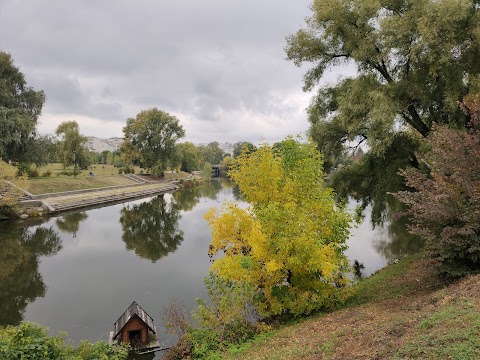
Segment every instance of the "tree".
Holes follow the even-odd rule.
[[[425,239],[427,250],[435,260],[441,273],[453,277],[462,276],[469,273],[478,273],[480,269],[480,120],[480,102],[478,97],[471,97],[465,101],[463,108],[469,113],[472,120],[469,131],[449,128],[443,125],[435,127],[426,141],[430,151],[421,154],[420,159],[428,168],[427,174],[415,168],[409,168],[401,172],[412,191],[397,192],[396,197],[408,206],[406,214],[410,215],[413,223],[410,227],[411,232]]]
[[[73,165],[75,159],[75,165],[80,165],[81,168],[87,168],[89,164],[89,160],[87,156],[85,145],[87,141],[87,137],[80,135],[79,126],[76,121],[64,121],[56,128],[56,135],[60,137],[59,150],[62,163],[64,167]]]
[[[199,152],[197,147],[193,143],[189,142],[183,142],[185,143],[180,143],[176,145],[176,151],[178,155],[180,162],[180,170],[187,172],[191,172],[199,169]]]
[[[245,141],[241,141],[236,143],[235,143],[233,147],[233,156],[231,157],[235,158],[239,156],[245,150],[250,152],[255,151],[256,147],[252,143]]]
[[[171,160],[175,150],[175,144],[177,140],[185,136],[185,132],[179,121],[176,117],[156,108],[153,108],[148,110],[142,111],[134,118],[129,118],[125,127],[123,128],[125,140],[121,147],[125,160],[135,163],[147,169],[152,169],[156,168],[158,173],[163,173],[166,166],[167,161]]]
[[[58,150],[58,142],[56,138],[52,135],[44,135],[34,134],[28,138],[24,145],[22,149],[21,153],[17,154],[16,159],[19,163],[30,165],[30,164],[34,164],[38,167],[45,165],[49,163],[55,162]]]
[[[203,166],[205,162],[209,163],[213,165],[217,165],[223,160],[224,151],[220,148],[219,143],[215,141],[208,144],[206,146],[202,145],[198,147],[200,159],[201,164],[199,165]]]
[[[312,144],[303,144],[290,140],[279,155],[266,143],[255,152],[241,155],[236,159],[236,165],[228,174],[237,183],[250,206],[247,210],[233,203],[227,204],[221,212],[213,209],[205,216],[212,229],[213,240],[208,253],[213,256],[222,250],[225,255],[213,263],[212,271],[222,278],[231,281],[250,284],[259,294],[258,310],[265,316],[284,313],[299,314],[331,306],[342,300],[344,295],[340,287],[346,283],[345,274],[349,263],[343,253],[346,247],[345,243],[349,235],[350,218],[344,207],[336,205],[332,190],[323,186],[322,158]]]
[[[32,87],[28,87],[23,73],[13,64],[13,60],[10,54],[0,51],[0,159],[17,161],[19,156],[28,148],[27,144],[30,138],[34,137],[38,118],[40,115],[45,99],[44,91],[35,91]]]
[[[355,171],[369,176],[373,181],[349,183],[348,190],[350,194],[359,191],[365,194],[360,200],[371,203],[381,211],[377,204],[385,201],[387,191],[397,191],[398,179],[386,187],[378,182],[385,178],[394,178],[399,168],[409,165],[419,166],[415,155],[419,138],[426,137],[430,132],[434,123],[465,125],[469,119],[460,112],[457,104],[467,93],[477,93],[480,85],[480,64],[477,59],[480,48],[480,37],[477,32],[480,25],[478,1],[472,0],[446,1],[423,0],[415,1],[399,0],[385,1],[363,0],[314,0],[312,6],[313,15],[307,19],[307,27],[287,38],[286,56],[299,66],[305,62],[313,63],[313,67],[304,75],[304,91],[312,90],[320,83],[326,71],[340,64],[348,64],[356,69],[356,75],[344,79],[333,85],[320,86],[309,107],[310,134],[326,157],[327,170],[348,146],[364,142],[368,144],[369,152],[362,164],[362,168]],[[347,165],[340,173],[342,179],[348,181],[350,170]],[[394,157],[386,158],[387,152]],[[391,166],[385,167],[387,160]],[[401,153],[395,153],[400,147]]]

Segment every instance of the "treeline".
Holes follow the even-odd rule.
[[[224,152],[217,141],[205,145],[196,145],[190,142],[179,142],[185,135],[185,131],[176,117],[164,111],[154,108],[142,111],[133,118],[128,118],[123,129],[124,141],[118,150],[99,153],[87,150],[87,137],[81,133],[79,124],[73,120],[63,122],[57,127],[55,134],[40,135],[36,127],[46,98],[43,91],[38,91],[28,86],[23,73],[14,64],[11,55],[0,51],[0,160],[17,165],[18,175],[39,176],[38,168],[49,163],[60,162],[66,168],[73,165],[75,169],[87,169],[92,164],[110,164],[129,172],[133,172],[133,166],[138,166],[155,175],[162,175],[166,169],[189,172],[203,169],[205,164],[218,165],[228,164],[230,160],[225,158],[238,156],[244,147],[254,150],[254,145],[244,141],[235,143],[232,154]]]

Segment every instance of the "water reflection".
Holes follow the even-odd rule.
[[[171,201],[167,204],[163,195],[154,198],[149,202],[144,202],[139,204],[129,205],[121,210],[120,221],[123,232],[122,238],[128,250],[134,250],[136,255],[154,262],[175,251],[179,245],[183,240],[183,231],[179,229],[178,222],[181,216],[178,208],[175,202]]]
[[[39,257],[53,255],[57,253],[62,247],[60,238],[56,232],[51,228],[39,227],[35,229],[25,229],[13,224],[2,224],[3,232],[0,242],[0,325],[18,325],[23,319],[23,314],[27,305],[32,302],[38,297],[44,297],[46,289],[42,276],[39,271]]]
[[[207,198],[213,200],[217,200],[218,195],[223,188],[227,187],[231,182],[225,179],[216,179],[201,186],[186,188],[176,192],[173,194],[174,200],[175,198],[177,208],[183,211],[191,211],[199,203],[201,198]]]
[[[60,218],[56,219],[56,224],[59,229],[63,232],[73,234],[74,239],[80,227],[80,223],[88,218],[87,212],[79,212],[77,213],[73,213],[65,215]]]
[[[373,246],[375,250],[385,258],[386,258],[389,263],[406,256],[417,253],[420,251],[424,244],[423,240],[418,236],[413,235],[408,232],[407,227],[408,220],[405,218],[389,221],[383,229],[384,234],[373,241]]]

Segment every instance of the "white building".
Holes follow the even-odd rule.
[[[100,153],[104,151],[110,151],[112,152],[119,149],[120,145],[122,144],[124,140],[122,138],[114,137],[106,139],[97,138],[97,137],[90,136],[88,137],[87,146],[88,150]]]

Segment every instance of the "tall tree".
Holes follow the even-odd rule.
[[[427,136],[436,122],[455,124],[463,127],[469,119],[458,110],[458,103],[467,93],[476,93],[480,88],[480,64],[477,57],[480,52],[480,36],[478,30],[480,26],[479,5],[477,0],[438,1],[431,0],[314,0],[312,6],[313,15],[307,19],[307,27],[287,38],[286,56],[298,66],[306,62],[314,65],[304,76],[304,91],[310,91],[317,87],[326,71],[340,64],[348,64],[356,69],[356,75],[345,78],[334,85],[320,85],[307,112],[311,123],[310,133],[325,155],[327,166],[333,164],[335,158],[344,151],[347,144],[366,142],[370,151],[354,172],[371,180],[350,182],[347,174],[339,177],[347,181],[346,187],[349,192],[363,193],[364,206],[371,201],[380,213],[383,209],[378,204],[385,203],[385,193],[396,189],[380,184],[385,177],[391,178],[394,185],[398,180],[393,180],[398,169],[407,165],[417,165],[414,153],[418,143],[416,138]]]
[[[13,60],[10,54],[0,51],[0,159],[9,160],[18,160],[17,157],[21,156],[26,147],[30,138],[34,136],[38,118],[41,112],[45,99],[44,91],[36,91],[31,87],[27,86],[24,74],[13,64]]]
[[[80,135],[79,124],[75,121],[64,121],[56,128],[56,135],[60,137],[59,151],[62,163],[65,167],[72,165],[74,162],[83,168],[87,167],[89,161],[86,152],[85,145],[87,141],[87,137]]]
[[[156,169],[157,174],[163,173],[167,163],[171,159],[174,154],[176,141],[185,136],[185,132],[178,119],[174,116],[164,111],[154,108],[142,111],[133,118],[129,118],[125,127],[123,128],[125,140],[121,148],[125,154],[124,158],[135,163],[136,161],[141,166],[148,169]]]

